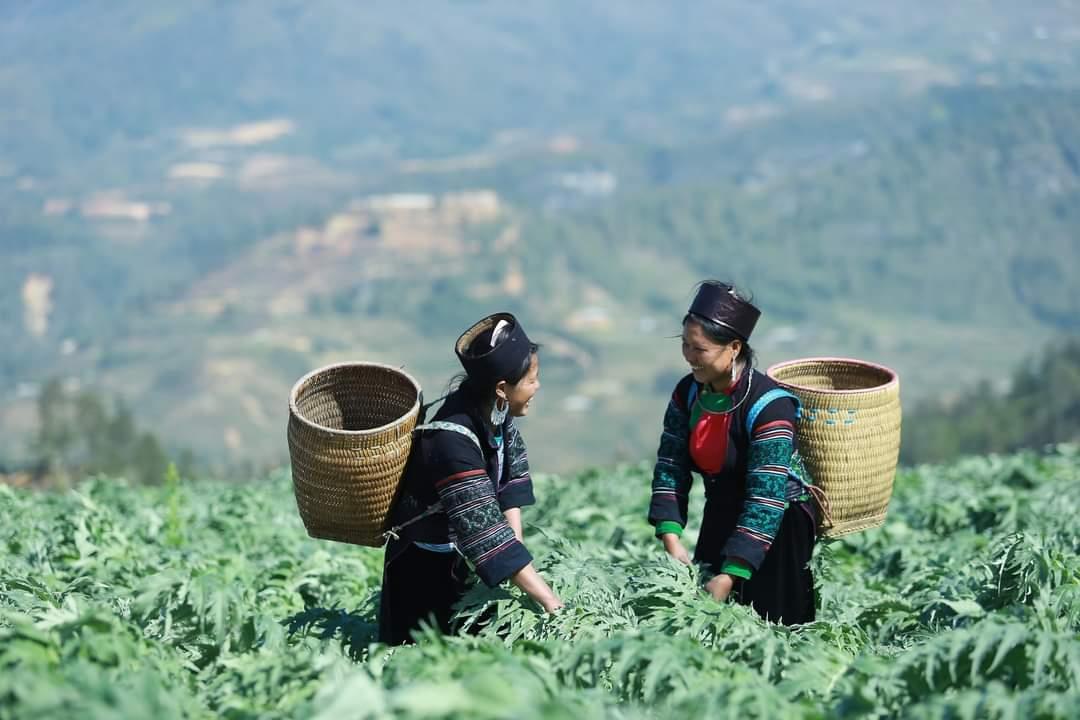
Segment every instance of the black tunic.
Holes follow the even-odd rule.
[[[750,429],[747,424],[751,407],[763,394],[778,387],[774,380],[752,369],[742,375],[731,394],[736,406],[730,422],[725,462],[719,473],[705,474],[694,464],[689,452],[689,398],[693,377],[689,374],[678,383],[669,402],[653,480],[649,519],[659,532],[681,532],[687,522],[688,497],[694,473],[702,475],[707,497],[694,557],[711,577],[733,563],[744,565],[750,579],[736,578],[734,596],[740,602],[751,605],[765,618],[790,625],[813,620],[815,600],[812,577],[808,567],[816,538],[814,508],[797,482],[788,477],[791,455],[795,447],[796,405],[790,399],[777,399],[765,406]]]
[[[481,443],[480,449],[468,436],[447,430],[427,430],[418,432],[392,515],[391,525],[402,525],[439,501],[444,509],[404,528],[387,546],[380,611],[380,640],[394,645],[409,641],[411,632],[426,618],[431,618],[443,632],[451,631],[452,606],[466,593],[472,568],[485,584],[494,587],[531,563],[531,555],[517,539],[502,512],[535,503],[524,442],[512,419],[508,417],[497,435],[491,431],[466,392],[460,390],[448,396],[433,420],[454,423],[469,429]],[[416,544],[454,546],[447,552],[436,552]],[[500,446],[506,449],[500,463]]]

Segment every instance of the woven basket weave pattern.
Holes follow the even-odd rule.
[[[396,368],[372,363],[348,363],[320,369],[299,380],[291,392],[288,432],[294,491],[300,515],[310,536],[375,547],[382,545],[386,520],[411,449],[412,434],[419,412],[419,385],[410,377]]]
[[[814,482],[824,491],[829,503],[831,523],[822,528],[826,536],[837,537],[883,524],[892,492],[900,444],[901,410],[898,378],[890,369],[856,360],[821,358],[791,361],[770,367],[766,373],[801,400],[802,412],[798,430],[799,448]]]

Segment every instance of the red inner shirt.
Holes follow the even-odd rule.
[[[689,447],[690,456],[700,471],[706,474],[718,474],[722,469],[726,459],[731,418],[734,412],[711,412],[703,405],[700,392],[695,398],[694,403],[688,410],[691,420]],[[721,391],[730,398],[738,383],[737,379],[727,388]],[[730,401],[726,405],[732,407]]]

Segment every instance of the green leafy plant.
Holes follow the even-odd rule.
[[[1045,453],[969,458],[950,465],[901,471],[885,526],[819,545],[813,563],[819,590],[818,621],[795,629],[765,624],[747,607],[713,602],[701,589],[698,571],[666,558],[643,517],[651,475],[647,464],[588,471],[572,478],[536,477],[537,506],[525,509],[527,544],[568,607],[551,617],[514,589],[473,587],[456,611],[462,634],[446,637],[425,629],[414,646],[390,648],[376,642],[382,551],[311,540],[300,525],[286,472],[274,472],[257,484],[239,485],[184,479],[172,468],[162,486],[138,486],[96,475],[62,494],[0,488],[0,719],[32,717],[115,718],[516,718],[791,717],[1068,718],[1080,703],[1080,498],[1080,451],[1065,445]]]

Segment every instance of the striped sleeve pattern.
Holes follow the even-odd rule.
[[[471,454],[475,456],[475,462],[465,463],[459,454],[456,462],[442,465],[447,474],[435,481],[434,486],[447,517],[452,539],[458,548],[473,565],[480,579],[490,587],[494,587],[527,565],[533,559],[524,545],[517,540],[499,505],[494,485],[483,466],[479,452],[473,448]],[[460,445],[456,438],[448,438],[449,442]]]
[[[680,383],[668,404],[663,423],[663,427],[652,482],[652,491],[648,519],[656,528],[657,535],[670,532],[680,535],[687,522],[688,498],[692,483],[691,466],[689,454],[689,418],[678,397],[682,383]]]
[[[506,464],[508,469],[505,473],[506,482],[499,485],[498,496],[500,508],[504,510],[534,504],[535,498],[528,460],[527,450],[523,439],[512,419],[508,419],[504,431],[506,447]]]
[[[756,425],[752,433],[749,451],[745,501],[734,532],[725,545],[724,552],[727,557],[742,560],[754,571],[760,567],[780,527],[787,504],[785,497],[787,478],[794,446],[795,427],[793,418],[763,420]]]

